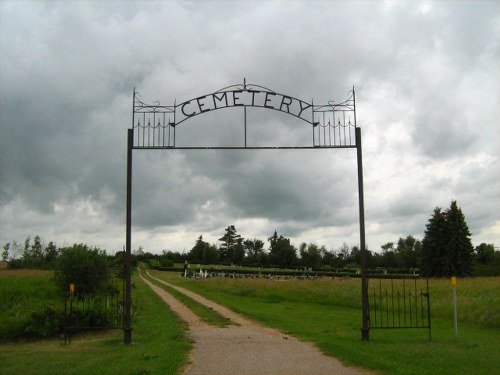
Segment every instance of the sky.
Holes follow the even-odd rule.
[[[381,245],[411,235],[422,240],[426,225],[436,206],[446,210],[455,199],[464,213],[475,246],[483,242],[500,245],[500,1],[192,1],[1,1],[0,6],[0,245],[37,235],[62,247],[81,242],[115,253],[125,245],[127,129],[131,126],[133,93],[136,89],[143,102],[173,105],[246,81],[311,103],[342,102],[355,87],[357,124],[362,130],[366,240],[370,250],[379,251]],[[276,231],[297,246],[303,242],[326,246],[328,251],[359,244],[358,180],[355,148],[320,150],[133,150],[132,248],[158,253],[164,250],[189,251],[201,234],[206,242],[217,244],[227,225],[234,225],[243,238],[266,240]],[[178,125],[177,145],[223,145],[241,138],[243,119],[241,107],[205,113]],[[276,146],[311,142],[310,124],[277,111],[248,107],[249,140],[255,144]]]

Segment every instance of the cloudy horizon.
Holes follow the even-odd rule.
[[[8,1],[0,1],[0,244],[37,235],[60,246],[82,243],[98,246],[113,254],[125,245],[126,131],[131,125],[133,88],[137,89],[143,102],[170,105],[211,93],[227,86],[245,82],[260,85],[310,103],[342,102],[355,86],[357,125],[362,128],[365,205],[366,239],[369,250],[380,251],[380,245],[411,235],[422,240],[427,223],[435,207],[448,208],[455,199],[465,215],[474,247],[483,242],[500,245],[500,102],[499,98],[500,4],[494,1],[356,1],[233,1],[162,1],[146,2],[124,1]],[[324,245],[328,250],[338,250],[342,244],[359,245],[356,149],[325,150],[134,150],[132,249],[189,251],[199,236],[214,244],[232,224],[244,238],[265,240],[276,230],[298,247],[302,242]],[[217,143],[221,145],[241,139],[242,111],[236,108],[202,114],[180,124],[177,145]],[[305,122],[277,111],[248,108],[249,141],[267,145],[299,144],[310,140],[310,127]]]

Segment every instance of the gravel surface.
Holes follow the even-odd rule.
[[[310,343],[298,340],[277,330],[262,326],[243,317],[230,310],[186,289],[174,285],[158,279],[148,274],[152,278],[181,292],[202,304],[208,306],[237,324],[224,328],[214,327],[203,322],[188,308],[162,289],[143,278],[144,282],[152,288],[188,326],[188,336],[194,341],[194,348],[190,356],[190,364],[184,371],[185,375],[298,375],[304,374],[311,375],[366,375],[375,373],[364,370],[346,366],[334,358],[325,355]]]

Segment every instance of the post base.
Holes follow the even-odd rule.
[[[126,345],[130,345],[132,342],[132,330],[130,329],[124,329],[124,344]]]
[[[369,341],[369,333],[370,329],[368,328],[363,328],[361,329],[362,335],[362,340],[365,341]]]

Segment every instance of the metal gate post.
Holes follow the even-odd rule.
[[[124,255],[125,286],[124,307],[124,344],[127,345],[131,344],[132,340],[131,317],[131,212],[132,190],[132,154],[134,130],[132,129],[128,129],[127,136],[127,186],[126,219],[126,251]]]
[[[356,127],[355,131],[357,154],[358,180],[359,211],[360,231],[360,243],[361,259],[362,303],[362,341],[369,341],[369,311],[368,290],[367,267],[367,261],[365,233],[364,204],[363,174],[362,159],[362,153],[361,130],[360,128]]]

